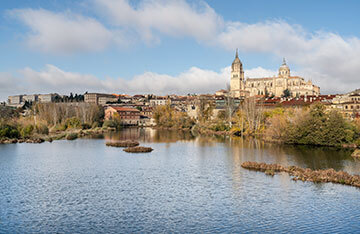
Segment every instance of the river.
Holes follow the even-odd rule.
[[[360,189],[343,185],[327,183],[316,184],[308,182],[294,181],[286,174],[278,174],[272,177],[259,172],[251,171],[241,168],[241,163],[245,161],[253,161],[291,165],[316,169],[332,168],[346,171],[352,174],[360,174],[360,162],[353,159],[348,151],[325,148],[318,148],[299,146],[284,146],[265,144],[258,141],[218,137],[194,137],[188,132],[133,128],[114,133],[108,134],[103,138],[95,139],[79,139],[72,141],[63,140],[40,144],[24,144],[0,145],[0,233],[139,233],[154,232],[189,233],[228,232],[243,233],[253,232],[292,233],[349,233],[360,232]],[[154,151],[147,154],[130,154],[123,152],[121,148],[105,147],[106,140],[132,139],[139,140],[141,145],[153,147]]]

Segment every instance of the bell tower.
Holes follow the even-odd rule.
[[[245,86],[244,75],[243,66],[238,56],[238,50],[236,50],[236,55],[231,67],[231,71],[230,90],[231,94],[235,97],[240,97],[245,90]]]

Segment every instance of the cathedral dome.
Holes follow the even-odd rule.
[[[283,60],[283,64],[280,66],[279,71],[279,77],[289,77],[290,75],[290,69],[286,63],[285,57]]]

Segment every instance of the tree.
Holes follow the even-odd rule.
[[[291,91],[290,93],[289,89],[286,89],[283,91],[283,95],[282,96],[286,98],[291,96]]]
[[[265,96],[266,98],[269,97],[269,93],[266,87],[265,90]]]
[[[331,111],[330,113],[326,113],[325,108],[322,104],[316,104],[311,106],[309,111],[304,111],[296,115],[296,120],[290,121],[286,129],[286,133],[284,136],[285,143],[298,144],[316,145],[335,146],[342,146],[340,145],[353,142],[355,138],[355,127],[345,120],[339,112],[335,111]]]

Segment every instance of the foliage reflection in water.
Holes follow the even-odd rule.
[[[254,161],[308,167],[314,169],[331,167],[354,174],[359,174],[360,164],[351,157],[349,152],[327,148],[269,145],[253,139],[236,139],[225,137],[194,137],[188,132],[133,128],[107,134],[101,139],[79,139],[72,141],[57,141],[37,145],[31,144],[0,145],[0,233],[58,232],[77,233],[104,233],[185,232],[277,232],[359,232],[358,221],[360,217],[360,202],[359,189],[336,184],[318,184],[291,181],[288,175],[278,174],[273,177],[240,168],[243,161]],[[107,147],[104,143],[109,140],[124,140],[127,139],[138,140],[140,144],[155,148],[150,154],[126,154],[121,148]]]

